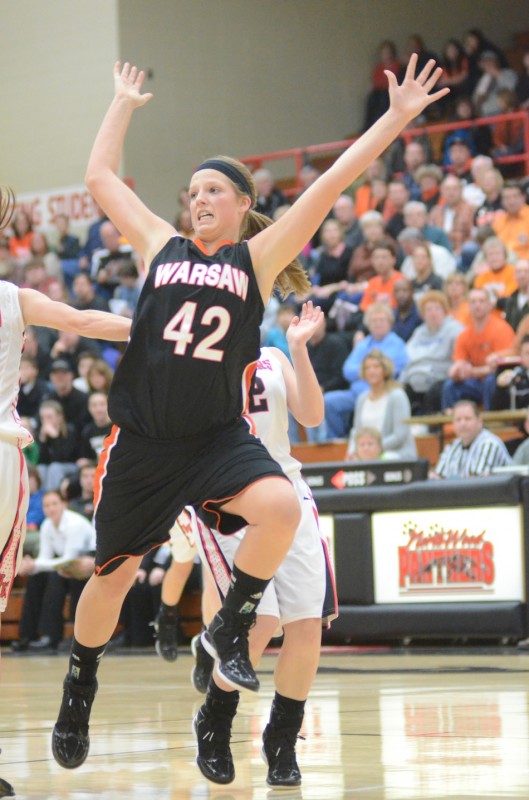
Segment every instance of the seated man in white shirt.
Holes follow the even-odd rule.
[[[429,476],[435,478],[454,478],[483,477],[491,474],[494,467],[512,465],[512,460],[503,441],[498,437],[483,427],[483,421],[478,406],[471,400],[460,400],[454,405],[453,416],[454,430],[457,438],[445,447],[434,470]]]
[[[85,517],[69,509],[58,491],[52,489],[43,495],[43,507],[45,519],[41,526],[39,551],[36,560],[28,555],[23,558],[19,574],[28,576],[20,627],[21,640],[12,644],[16,651],[28,650],[38,652],[47,652],[56,650],[63,636],[63,608],[66,595],[70,593],[70,617],[73,618],[79,597],[84,586],[94,569],[95,531],[92,525]]]
[[[412,255],[417,245],[423,244],[426,240],[418,228],[405,227],[398,237],[398,242],[401,247],[405,257],[399,269],[398,270],[412,281],[416,276],[416,272],[414,267]],[[440,245],[428,242],[428,247],[432,258],[433,272],[444,280],[452,273],[456,270],[456,258],[447,248]]]

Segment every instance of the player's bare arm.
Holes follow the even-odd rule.
[[[431,59],[416,77],[417,56],[413,54],[410,59],[404,79],[399,85],[393,73],[386,71],[389,85],[390,108],[374,125],[348,148],[325,173],[315,181],[277,222],[251,239],[249,245],[253,263],[263,295],[282,269],[296,257],[318,228],[338,197],[387,147],[413,118],[419,114],[429,105],[447,94],[450,89],[444,88],[430,95],[443,71]]]
[[[38,325],[76,334],[90,338],[96,338],[111,341],[127,341],[130,334],[131,320],[124,317],[106,312],[91,310],[80,311],[60,302],[53,301],[41,293],[31,289],[19,289],[18,295],[23,318],[27,325]]]
[[[116,62],[114,69],[114,97],[97,134],[89,160],[85,176],[86,185],[93,196],[119,230],[142,256],[147,266],[151,263],[153,257],[176,231],[173,226],[150,211],[132,190],[117,176],[125,138],[134,110],[146,104],[152,97],[151,93],[141,93],[144,73],[126,62],[122,68],[120,62]]]

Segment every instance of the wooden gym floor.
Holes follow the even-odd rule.
[[[451,800],[529,797],[529,653],[491,648],[482,650],[398,652],[388,650],[324,652],[317,681],[307,707],[303,733],[306,738],[298,743],[298,757],[303,775],[302,789],[279,792],[265,786],[266,769],[260,758],[260,734],[266,722],[273,691],[273,654],[265,657],[261,666],[262,688],[258,695],[244,695],[231,742],[238,776],[233,784],[223,787],[205,782],[196,766],[191,720],[202,698],[190,687],[191,657],[186,649],[175,664],[164,663],[152,652],[139,655],[107,654],[100,670],[100,687],[92,715],[90,757],[79,770],[63,771],[52,759],[49,739],[60,701],[60,689],[67,662],[67,655],[31,657],[3,652],[0,706],[0,776],[14,785],[18,799],[74,800],[258,800],[289,797],[307,800]]]

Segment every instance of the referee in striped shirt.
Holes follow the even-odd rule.
[[[440,457],[432,477],[452,478],[480,477],[489,475],[494,467],[509,465],[513,463],[511,458],[502,440],[483,427],[483,422],[478,406],[471,400],[461,400],[454,405],[453,418],[454,430],[457,438],[451,443],[445,447]]]

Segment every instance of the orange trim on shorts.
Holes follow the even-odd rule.
[[[217,519],[217,531],[219,528],[221,517],[221,513],[215,509],[207,507],[209,503],[219,504],[228,502],[242,495],[245,491],[263,481],[277,478],[286,480],[291,483],[289,479],[286,475],[275,475],[275,474],[262,477],[249,484],[241,490],[232,496],[216,499],[218,500],[211,499],[205,500],[202,504],[203,509],[216,515]],[[235,512],[226,511],[234,516],[241,516]]]
[[[249,412],[250,394],[252,382],[257,368],[258,361],[248,363],[244,370],[242,379],[244,392],[244,406],[242,412],[242,416],[246,421],[249,426],[251,433],[256,437],[256,426]]]
[[[94,480],[94,516],[100,500],[102,491],[102,482],[106,474],[107,465],[109,460],[111,450],[116,443],[120,429],[114,425],[111,430],[110,434],[105,438],[103,447],[96,470]]]
[[[147,551],[141,554],[124,554],[118,555],[110,559],[102,565],[95,567],[95,573],[96,577],[100,575],[103,570],[110,564],[115,561],[119,559],[138,558],[142,558],[156,548],[160,547],[164,544],[170,540],[168,538],[162,542],[153,546]]]

